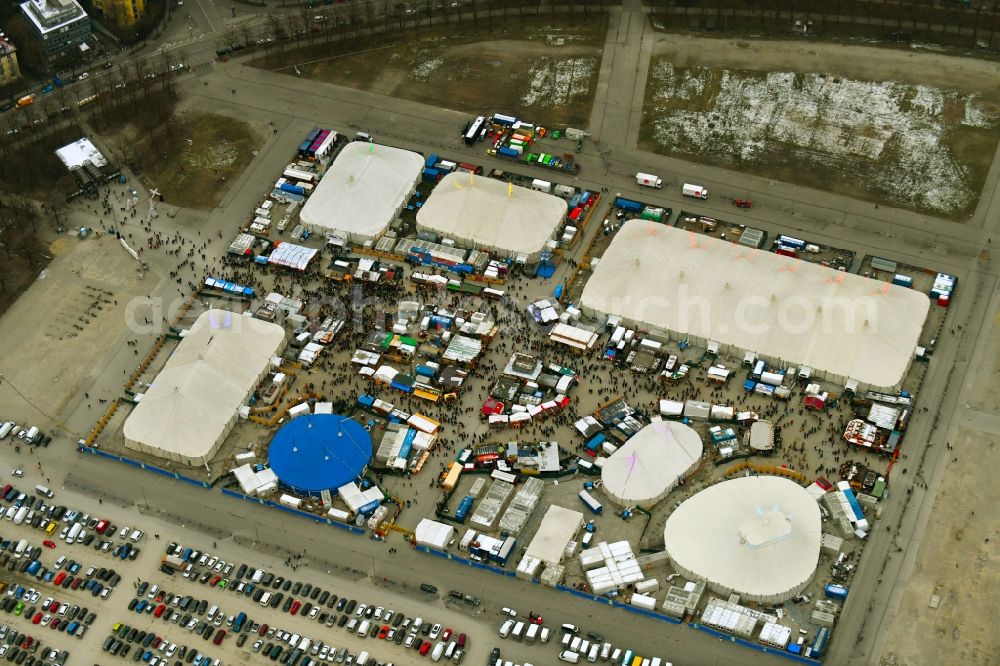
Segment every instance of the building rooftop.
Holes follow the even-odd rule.
[[[29,0],[21,4],[22,11],[34,24],[39,33],[43,35],[59,29],[70,23],[87,17],[86,13],[77,0]]]

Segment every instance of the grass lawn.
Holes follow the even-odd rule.
[[[146,180],[154,185],[171,205],[207,210],[215,207],[227,190],[229,185],[250,163],[261,139],[248,124],[228,117],[205,113],[184,112],[176,115],[154,131],[148,139],[150,150],[136,151],[135,156],[140,171]]]

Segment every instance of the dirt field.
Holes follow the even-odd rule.
[[[86,378],[99,370],[93,363],[73,362],[82,358],[98,359],[128,331],[123,326],[126,304],[130,298],[147,293],[160,278],[149,274],[140,278],[136,270],[138,265],[113,238],[105,235],[99,239],[92,237],[82,240],[60,235],[47,248],[53,259],[50,264],[0,321],[0,339],[5,341],[5,353],[12,362],[5,364],[4,371],[17,390],[51,415],[57,415],[79,397]],[[0,387],[0,403],[15,409],[24,419],[49,425],[4,382]]]
[[[496,110],[556,125],[582,125],[588,120],[600,66],[604,24],[595,23],[587,26],[557,27],[535,27],[507,32],[495,30],[479,34],[463,25],[462,32],[445,37],[432,35],[415,42],[403,42],[365,51],[298,64],[302,75],[324,81],[472,113]],[[256,63],[259,67],[276,68],[289,59],[289,54],[264,59]]]
[[[1000,502],[1000,491],[994,481],[994,471],[1000,463],[1000,435],[962,428],[953,446],[956,455],[944,470],[942,486],[932,510],[932,517],[925,533],[913,574],[909,581],[880,662],[884,665],[915,666],[926,664],[953,664],[984,665],[997,663],[995,619],[1000,611],[1000,598],[996,593],[1000,580],[997,542],[999,538],[995,508]],[[929,607],[934,594],[941,598],[938,609]]]
[[[206,210],[214,208],[228,189],[228,184],[237,178],[250,163],[261,139],[250,125],[228,117],[194,112],[181,112],[159,129],[153,132],[148,139],[152,150],[137,151],[134,157],[144,178],[158,189],[168,203],[177,206]]]
[[[922,56],[882,49],[779,42],[770,54],[761,43],[679,38],[675,41],[659,40],[650,67],[640,144],[648,149],[708,163],[752,170],[780,180],[790,180],[852,196],[959,220],[967,218],[975,208],[1000,135],[1000,108],[995,87],[989,82],[998,70],[995,64],[938,56]],[[919,63],[920,73],[929,72],[918,85],[911,70]],[[753,62],[754,71],[743,70],[747,62]],[[956,76],[943,76],[950,65]]]

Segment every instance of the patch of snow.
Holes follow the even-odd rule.
[[[654,139],[662,146],[684,146],[692,153],[745,162],[766,158],[778,149],[817,165],[837,167],[848,177],[868,179],[879,189],[910,205],[926,207],[946,213],[963,208],[973,195],[966,182],[966,168],[954,160],[943,139],[951,124],[943,115],[947,103],[965,103],[965,123],[988,127],[996,122],[998,113],[986,109],[972,97],[938,89],[892,82],[868,82],[811,74],[772,72],[765,75],[737,71],[696,68],[677,70],[669,63],[661,61],[649,73],[654,85],[653,101],[661,105],[681,100],[700,110],[654,108]]]
[[[539,103],[552,107],[568,104],[576,97],[587,94],[596,68],[596,59],[592,57],[579,57],[563,59],[539,58],[529,69],[529,85],[521,100],[524,105],[529,106]]]
[[[419,63],[412,68],[410,75],[417,80],[425,80],[444,63],[441,58],[430,58]]]

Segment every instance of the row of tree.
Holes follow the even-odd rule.
[[[1000,0],[970,0],[966,2],[943,2],[935,0],[767,0],[752,3],[747,0],[647,0],[654,11],[664,23],[675,27],[747,32],[826,34],[841,36],[882,37],[898,41],[921,40],[980,49],[1000,49]]]

